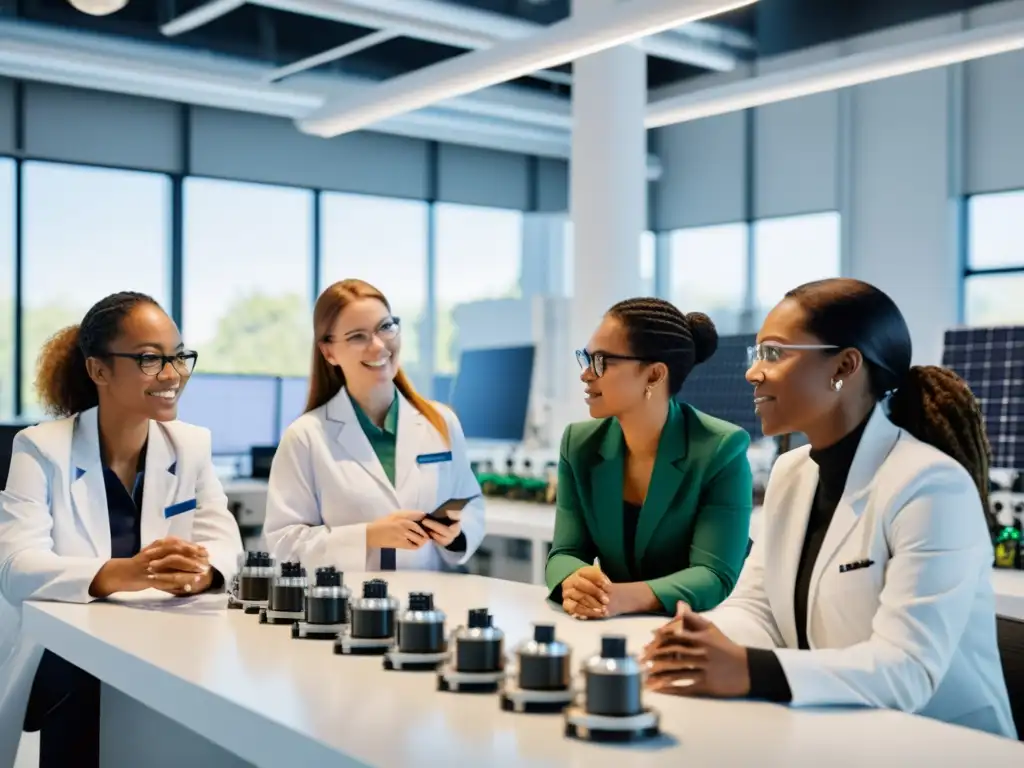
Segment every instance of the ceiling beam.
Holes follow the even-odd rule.
[[[690,20],[703,18],[751,4],[754,0],[633,0],[581,16],[574,16],[545,28],[525,39],[462,55],[381,83],[362,97],[335,99],[299,122],[300,129],[309,133],[329,137],[367,127],[379,121],[526,75],[531,72],[556,66],[666,30]]]

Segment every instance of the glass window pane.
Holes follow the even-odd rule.
[[[1008,325],[1024,325],[1024,303],[1021,299],[1024,295],[1024,272],[989,275],[977,275],[967,278],[965,286],[965,323],[970,326],[990,327]]]
[[[324,192],[321,197],[321,290],[339,279],[360,278],[380,289],[391,304],[393,313],[401,319],[402,329],[401,364],[419,388],[426,388],[428,372],[421,367],[420,332],[423,321],[427,286],[428,205],[422,202]]]
[[[639,264],[641,285],[640,290],[641,295],[655,296],[656,268],[656,241],[655,234],[651,231],[645,231],[641,233]],[[563,275],[565,290],[565,296],[571,298],[574,292],[574,254],[573,225],[571,221],[567,221],[565,227],[563,267]]]
[[[447,374],[455,372],[458,334],[453,313],[457,305],[489,299],[514,298],[520,296],[520,277],[522,254],[522,213],[518,211],[438,203],[435,208],[436,226],[436,284],[437,318],[435,374]]]
[[[15,191],[15,162],[8,158],[0,158],[0,419],[10,419],[13,415],[14,385],[14,275]]]
[[[64,326],[79,322],[92,304],[111,293],[127,290],[145,292],[169,309],[170,179],[166,175],[38,162],[23,163],[23,286],[24,308],[23,393],[26,416],[40,415],[33,385],[37,355],[46,339]]]
[[[308,375],[311,356],[311,328],[313,192],[307,190],[191,177],[184,186],[184,241],[183,322],[186,343],[200,351],[198,372],[253,373],[276,375]]]
[[[835,211],[818,214],[763,220],[754,223],[754,241],[757,319],[758,326],[767,314],[784,296],[786,292],[802,284],[816,280],[840,276],[841,271],[840,250],[840,216]]]
[[[1006,193],[982,195],[971,197],[968,202],[969,227],[968,250],[969,266],[974,269],[1014,266],[1024,266],[1024,190]]]
[[[715,226],[682,229],[671,232],[669,241],[671,286],[668,298],[684,312],[699,311],[709,315],[722,335],[739,333],[745,304],[748,266],[748,231],[745,222]]]

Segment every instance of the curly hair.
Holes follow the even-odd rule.
[[[110,343],[119,335],[122,322],[137,305],[145,303],[160,306],[151,296],[135,292],[121,292],[105,297],[88,311],[80,324],[69,326],[57,332],[45,343],[38,357],[35,385],[37,394],[47,413],[59,417],[71,416],[98,405],[98,391],[88,372],[86,358],[102,356],[108,352]]]
[[[632,353],[645,360],[664,363],[668,369],[668,390],[671,397],[679,392],[694,366],[710,358],[717,351],[718,335],[713,322],[707,315],[699,312],[684,313],[673,304],[660,298],[640,297],[620,301],[609,309],[608,314],[619,320],[625,327]]]

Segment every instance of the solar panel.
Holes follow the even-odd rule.
[[[1010,327],[959,329],[946,331],[944,341],[943,365],[951,369],[966,381],[976,396],[985,419],[986,427],[993,454],[992,467],[1001,469],[1024,470],[1024,326]]]
[[[748,368],[747,351],[755,342],[755,334],[720,336],[716,353],[702,364],[695,366],[677,398],[708,414],[735,424],[746,430],[754,441],[763,438],[760,420],[754,412],[752,387],[744,378]]]

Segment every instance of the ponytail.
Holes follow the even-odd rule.
[[[87,370],[86,359],[80,344],[80,325],[71,325],[54,334],[44,345],[38,359],[35,386],[37,394],[47,413],[56,417],[67,417],[98,405],[98,391]]]
[[[986,434],[983,416],[976,398],[966,382],[950,370],[934,366],[914,366],[889,400],[890,420],[919,439],[937,448],[960,463],[970,474],[978,490],[990,530],[996,526],[989,509],[989,463],[991,459],[991,448]]]

